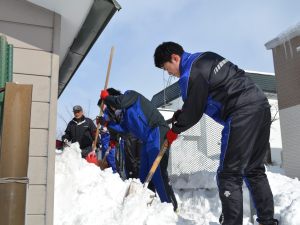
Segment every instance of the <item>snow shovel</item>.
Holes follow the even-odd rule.
[[[99,160],[98,164],[99,162],[99,165],[100,169],[103,170],[109,167],[108,163],[106,159],[111,149],[111,147],[109,146],[106,151],[104,156],[102,160]]]
[[[114,47],[112,47],[111,50],[110,55],[109,62],[107,70],[105,83],[104,88],[105,89],[107,89],[108,85],[109,78],[110,74],[111,64],[112,64],[112,60],[114,53]],[[101,123],[97,124],[96,135],[95,133],[95,138],[92,145],[92,150],[95,151],[97,147],[96,148],[97,142],[97,141],[99,134],[100,124]],[[100,111],[99,116],[102,116],[103,114],[103,106],[104,108],[103,100],[100,107]]]
[[[155,160],[152,165],[150,170],[142,187],[141,187],[140,183],[138,183],[135,181],[131,181],[128,190],[125,195],[125,197],[126,197],[131,194],[133,194],[139,191],[147,189],[150,182],[161,160],[164,154],[168,148],[169,146],[169,144],[167,140],[165,140]]]

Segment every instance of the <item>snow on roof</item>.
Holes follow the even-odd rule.
[[[272,49],[292,39],[297,36],[300,36],[300,22],[295,25],[289,28],[285,31],[281,33],[275,38],[266,43],[265,46],[268,49]]]
[[[274,76],[275,74],[276,73],[265,72],[255,71],[249,70],[245,70],[246,73],[250,73],[264,75],[270,75]]]

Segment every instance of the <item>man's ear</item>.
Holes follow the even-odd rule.
[[[174,61],[176,63],[180,62],[180,56],[176,54],[172,54],[171,57],[171,61]]]

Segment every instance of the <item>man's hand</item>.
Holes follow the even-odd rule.
[[[171,145],[173,141],[177,139],[178,136],[179,135],[174,132],[173,131],[171,128],[167,133],[166,136],[167,142],[168,140],[169,145]]]
[[[65,138],[63,141],[63,147],[69,146],[67,147],[71,146],[69,144],[69,140]]]
[[[108,90],[107,92],[106,88],[105,90],[102,90],[100,96],[101,99],[103,100],[107,99],[105,98],[109,96]]]

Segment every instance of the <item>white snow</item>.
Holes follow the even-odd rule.
[[[107,169],[103,171],[93,164],[87,163],[81,156],[79,147],[76,143],[67,148],[60,154],[56,154],[55,198],[54,217],[54,225],[61,225],[139,225],[215,225],[219,224],[218,220],[221,210],[215,179],[214,173],[208,173],[200,172],[187,176],[179,176],[177,180],[173,183],[179,205],[179,213],[174,213],[171,204],[161,203],[156,197],[150,206],[146,204],[150,201],[148,192],[140,190],[126,197],[125,196],[131,180],[123,181],[118,174],[113,174],[111,169]],[[281,221],[280,225],[299,225],[300,217],[300,183],[298,179],[292,179],[280,174],[281,170],[276,167],[271,167],[267,173],[274,196],[275,208],[275,217]],[[248,206],[249,196],[244,188],[244,225],[250,225],[249,218],[250,215]]]
[[[289,41],[295,37],[298,36],[300,36],[300,22],[295,25],[289,28],[285,31],[281,33],[275,38],[266,43],[265,45],[267,49],[272,49],[284,43]]]

